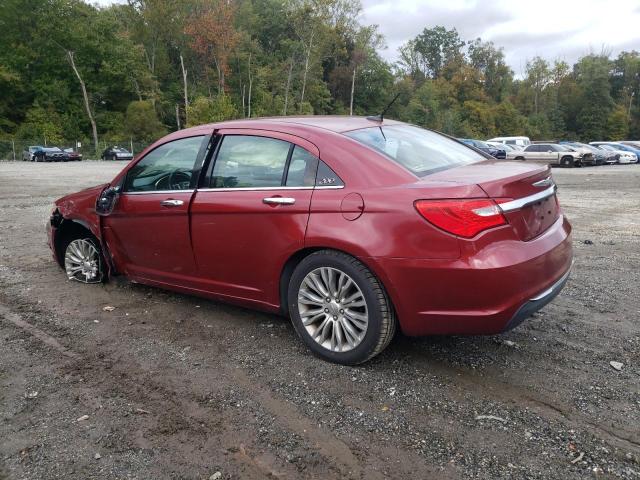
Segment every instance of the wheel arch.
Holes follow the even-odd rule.
[[[65,244],[72,240],[88,235],[89,237],[93,238],[100,244],[100,239],[96,237],[87,223],[78,219],[65,219],[58,211],[56,230],[54,241],[54,248],[56,255],[56,260],[61,267],[64,267],[64,248]],[[55,213],[53,218],[56,218]]]
[[[373,264],[371,257],[363,257],[355,254],[345,249],[328,246],[322,246],[314,245],[299,250],[293,253],[286,261],[281,271],[279,287],[280,312],[285,316],[289,315],[287,298],[289,282],[296,267],[303,259],[318,251],[329,250],[342,253],[350,256],[356,259],[366,266],[376,278],[386,293],[393,309],[397,315],[397,310],[395,306],[395,293],[388,288],[390,284],[384,274],[378,266]]]

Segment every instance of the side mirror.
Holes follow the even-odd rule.
[[[98,215],[105,216],[111,214],[117,202],[117,199],[121,190],[121,186],[114,186],[105,188],[98,198],[96,202],[96,212]]]

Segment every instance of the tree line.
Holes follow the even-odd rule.
[[[3,0],[0,10],[0,138],[47,139],[51,144],[68,139],[82,139],[98,146],[99,139],[115,143],[132,140],[148,142],[173,129],[226,119],[299,114],[342,114],[367,115],[379,113],[397,93],[399,98],[386,115],[457,136],[485,138],[497,135],[527,135],[536,139],[605,139],[640,138],[640,55],[637,51],[623,52],[613,59],[607,52],[585,55],[573,65],[536,57],[528,61],[522,75],[516,76],[506,63],[502,48],[482,39],[462,39],[456,30],[438,26],[427,28],[400,48],[397,62],[389,63],[379,54],[386,44],[376,25],[365,25],[359,20],[362,7],[358,0],[135,0],[102,8],[77,0]]]

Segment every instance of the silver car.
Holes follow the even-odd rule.
[[[523,150],[517,153],[514,159],[540,163],[551,165],[560,165],[566,167],[572,167],[581,166],[586,153],[579,152],[574,149],[563,145],[551,143],[530,144]],[[590,152],[586,163],[591,163],[594,155]]]
[[[607,142],[590,142],[590,144],[599,148],[610,151],[615,152],[618,156],[618,164],[628,164],[635,163],[639,160],[635,153],[620,149],[615,143],[611,144]]]

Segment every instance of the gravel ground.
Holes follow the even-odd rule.
[[[45,245],[44,225],[55,197],[113,178],[123,163],[40,164],[0,162],[0,479],[88,479],[367,478],[434,478],[529,479],[640,478],[640,340],[638,288],[640,284],[640,165],[554,170],[561,202],[574,227],[576,261],[573,275],[561,296],[516,330],[500,336],[409,338],[398,336],[381,356],[358,368],[336,366],[314,358],[303,348],[287,319],[121,281],[91,286],[67,281]],[[622,370],[613,369],[610,361],[622,362]]]

